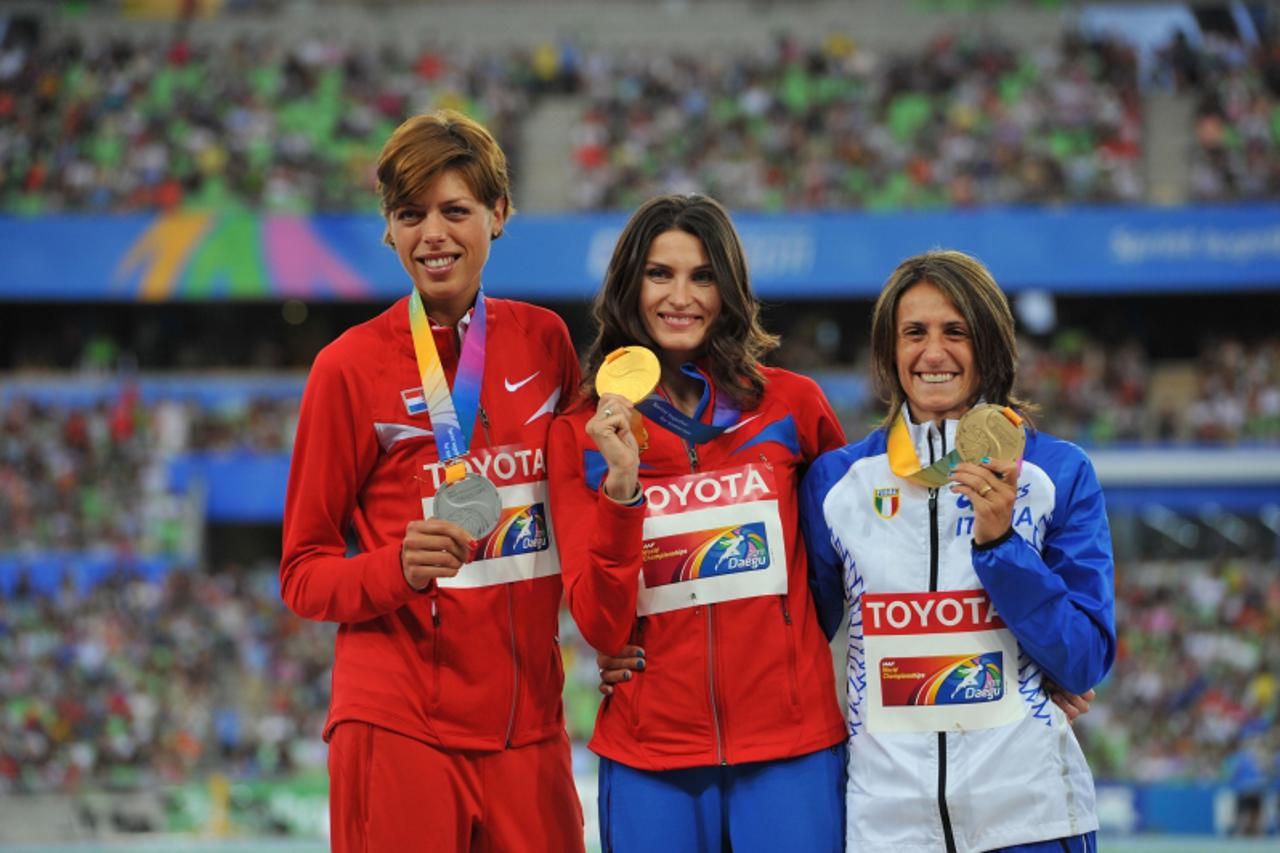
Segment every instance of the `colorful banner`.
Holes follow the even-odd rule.
[[[1190,208],[1071,207],[880,214],[862,213],[736,214],[757,291],[766,298],[871,297],[902,258],[934,247],[956,248],[981,257],[1008,291],[1037,288],[1064,293],[1273,289],[1280,260],[1280,204],[1239,205]],[[230,299],[391,300],[404,293],[409,283],[393,252],[381,242],[385,223],[375,214],[294,216],[254,214],[242,211],[181,211],[157,215],[0,217],[0,254],[5,260],[0,299],[152,301]],[[489,295],[544,300],[584,300],[596,291],[626,216],[622,214],[519,214],[495,244],[484,277]]]

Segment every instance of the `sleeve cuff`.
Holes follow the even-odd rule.
[[[603,482],[602,481],[599,491],[601,495],[618,506],[633,507],[641,505],[644,501],[644,494],[643,487],[637,482],[636,493],[628,499],[622,500],[616,499],[607,493]]]
[[[993,540],[981,544],[974,542],[972,544],[973,551],[978,552],[989,551],[1001,545],[1010,539],[1014,534],[1012,526],[1002,535]]]

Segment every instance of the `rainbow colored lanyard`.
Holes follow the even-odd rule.
[[[963,460],[957,450],[953,449],[941,459],[926,467],[921,463],[903,415],[899,413],[890,430],[887,441],[887,452],[891,469],[896,475],[931,488],[939,488],[946,484],[951,470]]]
[[[465,468],[458,462],[468,451],[479,406],[480,391],[485,361],[486,313],[483,293],[478,291],[471,321],[465,336],[452,391],[448,384],[419,292],[415,290],[409,302],[409,323],[422,387],[441,462],[459,464],[449,466],[449,483],[465,475]]]

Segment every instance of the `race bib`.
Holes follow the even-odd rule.
[[[866,710],[868,730],[875,733],[970,730],[991,728],[1016,722],[1026,715],[1026,708],[1019,695],[1017,677],[1018,645],[983,589],[929,593],[863,594],[861,603],[867,670]]]
[[[440,588],[474,588],[527,580],[560,573],[560,564],[550,517],[543,450],[510,445],[497,448],[480,448],[465,459],[468,470],[489,478],[495,483],[502,503],[502,510],[495,528],[478,541],[475,558],[463,566],[454,577],[436,579]],[[435,493],[444,482],[443,464],[435,462],[423,465],[423,518],[430,518]]]
[[[738,468],[645,482],[646,505],[637,614],[645,615],[763,595],[781,595],[787,592],[786,551],[772,471],[768,467],[749,464]]]

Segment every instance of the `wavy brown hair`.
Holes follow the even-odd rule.
[[[723,205],[701,194],[670,194],[648,200],[632,215],[618,240],[606,272],[604,282],[592,305],[597,331],[585,357],[583,394],[594,398],[594,377],[605,356],[620,346],[640,345],[659,350],[646,329],[639,306],[644,270],[651,244],[661,234],[674,230],[688,233],[702,242],[722,301],[722,311],[708,330],[700,355],[708,360],[708,371],[717,389],[729,395],[744,410],[756,406],[766,384],[759,364],[764,355],[778,346],[778,338],[765,331],[759,320],[759,305],[750,285],[747,263],[740,239]]]
[[[1018,357],[1014,319],[1007,299],[989,271],[979,260],[962,252],[951,250],[934,250],[910,257],[902,262],[888,278],[875,304],[871,326],[871,354],[873,383],[878,397],[887,403],[887,413],[882,425],[890,427],[907,398],[899,380],[896,363],[897,329],[897,308],[903,294],[916,284],[927,282],[938,288],[960,312],[968,328],[979,381],[975,398],[967,402],[971,405],[981,399],[989,403],[1011,406],[1025,415],[1036,411],[1035,405],[1013,396]]]

